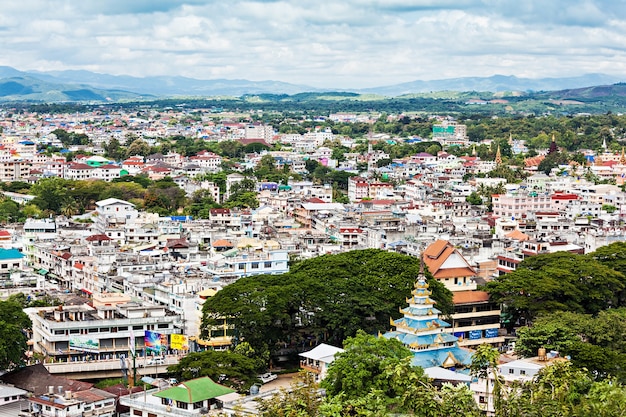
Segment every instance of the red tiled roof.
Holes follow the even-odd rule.
[[[97,235],[92,235],[86,238],[86,241],[92,242],[95,241],[100,241],[113,240],[105,234],[95,234]]]

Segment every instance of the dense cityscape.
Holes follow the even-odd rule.
[[[310,114],[141,104],[134,108],[97,106],[81,111],[40,113],[41,105],[2,109],[0,218],[3,340],[4,398],[15,415],[49,415],[74,408],[83,415],[141,415],[335,415],[405,413],[417,415],[528,415],[538,407],[546,415],[594,415],[606,405],[600,395],[624,399],[623,380],[624,228],[626,161],[624,146],[626,119],[623,115],[521,115],[501,118],[452,115],[361,113]],[[577,387],[559,385],[560,397],[543,393],[542,387],[574,381]],[[281,414],[304,398],[309,402],[295,414]],[[429,403],[433,414],[420,412]]]

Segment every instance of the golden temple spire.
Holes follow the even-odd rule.
[[[626,158],[625,151],[624,147],[622,147],[621,158],[620,156],[620,161],[619,161],[621,165],[626,165]]]
[[[497,165],[501,165],[502,164],[502,160],[500,146],[498,143],[498,145],[495,157],[495,162]]]

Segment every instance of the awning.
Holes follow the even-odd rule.
[[[41,269],[36,272],[41,275],[46,275],[48,272],[49,271],[45,269]]]
[[[87,294],[91,295],[92,293],[92,292],[85,288],[82,288],[81,291]]]

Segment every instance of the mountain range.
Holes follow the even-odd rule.
[[[6,66],[0,66],[0,101],[6,102],[17,101],[52,102],[95,102],[137,100],[146,100],[167,97],[196,97],[223,96],[236,97],[248,94],[296,94],[304,92],[347,91],[362,94],[372,94],[388,97],[438,91],[480,91],[484,92],[519,91],[525,92],[561,90],[613,84],[625,79],[603,74],[588,74],[576,77],[531,79],[512,76],[496,75],[489,77],[468,77],[427,81],[417,80],[412,82],[371,88],[349,90],[343,89],[323,89],[277,81],[253,81],[238,79],[222,79],[204,80],[175,76],[138,77],[103,74],[80,70],[50,71],[22,71]]]

